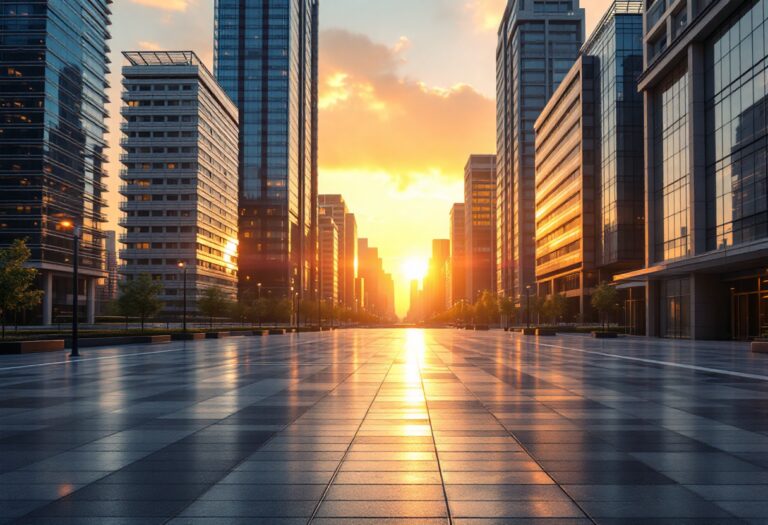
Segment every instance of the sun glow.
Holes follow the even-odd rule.
[[[410,257],[403,262],[402,267],[403,274],[406,276],[409,281],[416,280],[420,281],[424,279],[428,270],[428,264],[426,260],[414,257]]]

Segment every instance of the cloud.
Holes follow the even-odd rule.
[[[500,22],[507,4],[507,0],[467,0],[465,7],[472,17],[476,28],[482,31],[497,31]]]
[[[159,43],[151,41],[139,41],[138,43],[141,50],[152,51],[159,51],[163,49]]]
[[[190,4],[190,0],[131,0],[133,3],[144,6],[167,11],[178,11],[182,12],[186,11]]]
[[[320,120],[321,166],[328,170],[376,171],[388,173],[397,188],[403,192],[425,172],[455,179],[463,177],[463,168],[469,154],[495,152],[495,102],[480,94],[470,86],[462,84],[448,87],[429,86],[399,73],[407,46],[402,38],[392,47],[372,42],[367,36],[335,29],[323,31],[320,62]]]

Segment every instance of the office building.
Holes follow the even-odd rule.
[[[600,282],[612,282],[615,273],[641,267],[644,250],[643,155],[642,148],[642,99],[637,90],[636,79],[642,71],[642,0],[628,1],[616,1],[604,15],[570,71],[545,107],[536,123],[536,275],[539,295],[562,294],[569,298],[565,320],[595,321],[590,298],[592,288]],[[636,334],[643,331],[643,287],[625,285],[620,299],[626,308],[626,321]]]
[[[359,238],[358,243],[359,277],[360,286],[359,295],[363,310],[383,320],[391,320],[395,318],[395,306],[394,283],[391,274],[386,273],[383,268],[383,262],[376,247],[370,247],[368,238]]]
[[[584,11],[579,6],[579,0],[543,0],[529,1],[509,0],[499,28],[496,61],[497,88],[496,243],[496,289],[499,294],[514,298],[519,306],[521,295],[527,287],[535,283],[534,123],[549,98],[574,63],[584,39]]]
[[[261,282],[263,291],[277,297],[289,297],[297,289],[301,298],[313,293],[317,276],[317,90],[318,68],[318,0],[279,2],[265,0],[217,0],[215,7],[215,35],[214,58],[216,78],[239,109],[240,132],[239,184],[240,292],[252,291]]]
[[[127,63],[123,70],[123,139],[121,209],[125,213],[121,223],[124,227],[121,274],[128,281],[145,272],[163,284],[162,300],[167,314],[178,314],[182,311],[184,298],[183,275],[186,271],[187,302],[190,310],[194,310],[197,297],[208,287],[217,287],[234,299],[237,291],[237,211],[238,113],[236,107],[193,52],[140,51],[124,53]]]
[[[104,231],[105,239],[105,265],[106,277],[101,280],[97,287],[97,315],[108,315],[108,307],[118,298],[119,294],[118,282],[119,280],[119,265],[117,243],[117,235],[115,231]]]
[[[465,203],[457,203],[452,206],[450,213],[450,244],[449,285],[448,289],[449,295],[447,303],[451,306],[467,299],[466,274],[466,238],[465,207]]]
[[[496,181],[495,173],[496,155],[471,155],[465,167],[464,186],[465,208],[465,238],[466,252],[465,297],[471,302],[475,302],[485,290],[494,293],[496,284],[495,265],[495,189]]]
[[[449,307],[447,300],[448,296],[448,287],[447,270],[450,263],[450,241],[447,239],[434,239],[432,242],[432,255],[428,263],[428,270],[424,282],[423,314],[426,320],[447,310]]]
[[[337,278],[338,284],[338,303],[350,307],[354,307],[354,284],[357,235],[354,215],[349,213],[346,203],[341,195],[320,195],[318,199],[319,210],[320,216],[326,215],[332,217],[338,229],[338,274]]]
[[[28,264],[39,271],[39,286],[45,293],[41,307],[31,312],[31,321],[50,325],[56,317],[71,316],[72,307],[73,226],[81,229],[79,255],[79,289],[80,314],[91,323],[94,319],[97,281],[106,277],[102,225],[105,221],[105,126],[109,67],[108,46],[112,0],[60,0],[33,2],[1,2],[0,11],[0,189],[0,245],[8,246],[16,239],[25,238],[32,253]]]
[[[339,234],[340,229],[335,222],[332,215],[322,213],[329,209],[321,207],[319,221],[319,266],[320,298],[329,305],[338,305],[340,296],[340,250],[341,246]]]
[[[644,28],[645,66],[638,83],[644,97],[647,229],[646,268],[619,276],[622,281],[647,280],[647,335],[677,338],[706,339],[747,339],[768,335],[768,170],[767,82],[768,1],[717,0],[669,2],[658,0],[646,3]]]

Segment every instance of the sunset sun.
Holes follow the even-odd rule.
[[[408,281],[417,280],[422,281],[427,274],[428,268],[427,260],[415,257],[410,257],[403,262],[402,268],[403,274],[407,277]]]

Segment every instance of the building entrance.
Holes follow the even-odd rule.
[[[768,337],[768,277],[764,276],[747,279],[743,279],[735,282],[731,289],[732,334],[735,340],[750,340],[760,337]]]

